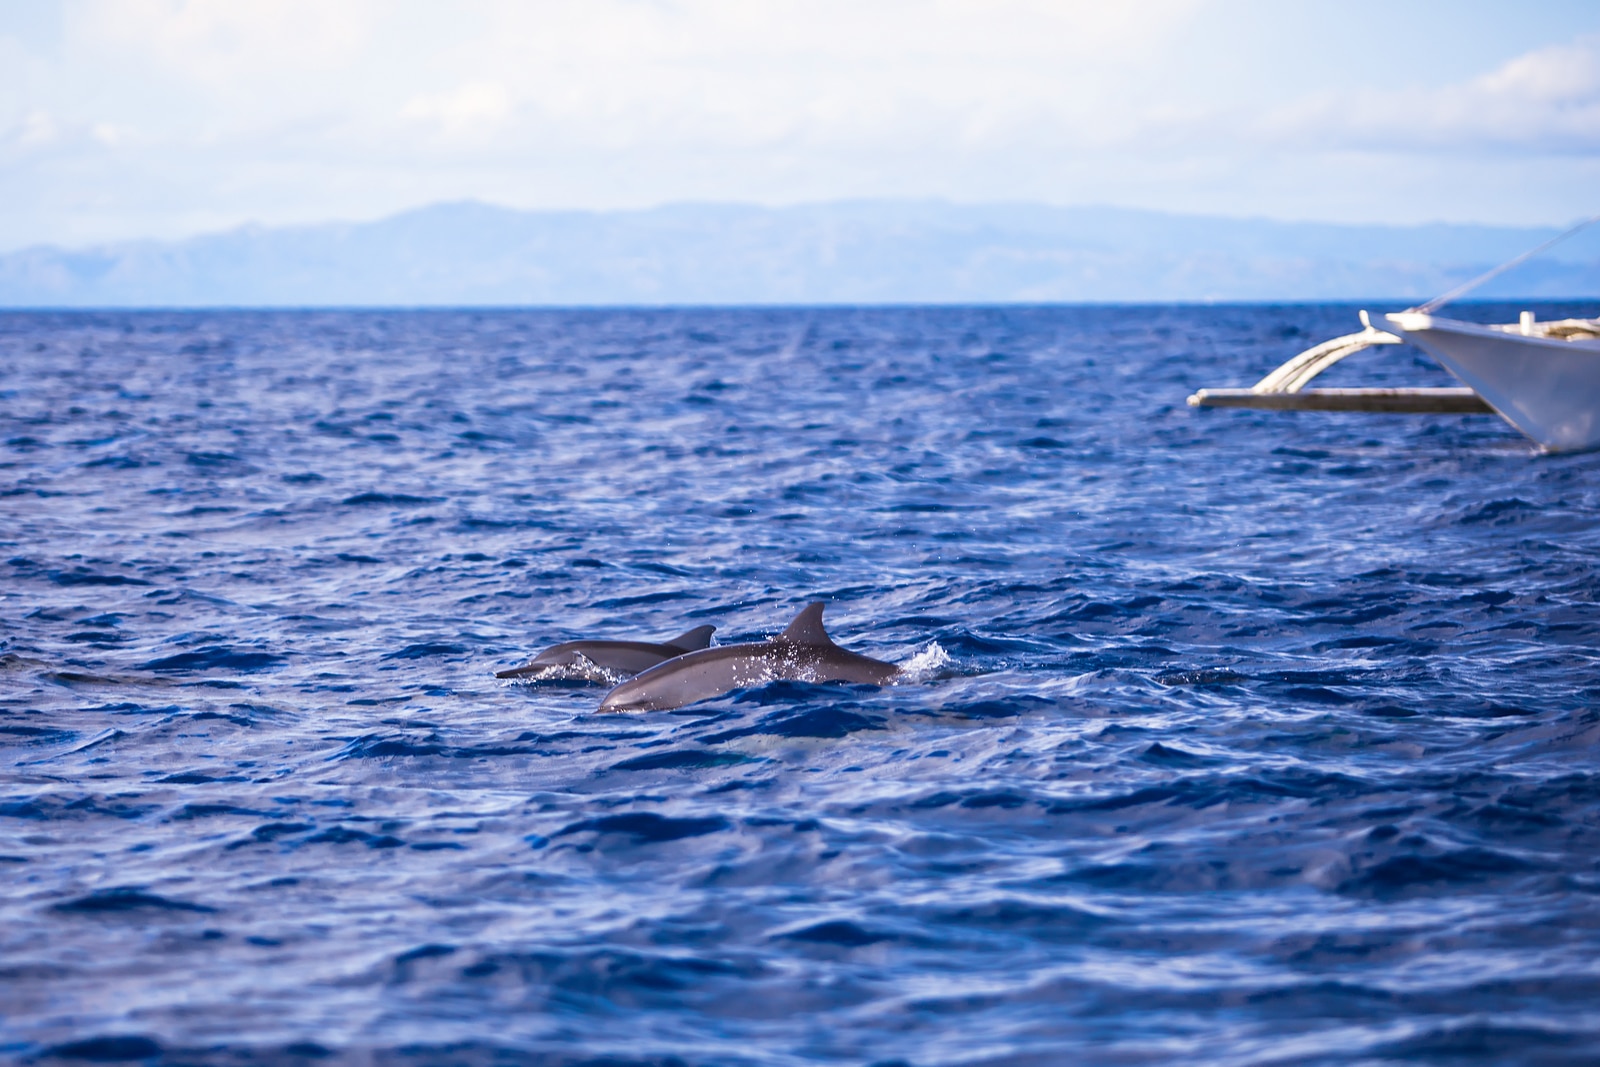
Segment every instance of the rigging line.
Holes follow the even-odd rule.
[[[1407,309],[1412,312],[1431,313],[1462,296],[1486,282],[1566,239],[1600,220],[1600,213],[1581,221],[1532,249],[1527,251],[1471,280],[1419,306]]]

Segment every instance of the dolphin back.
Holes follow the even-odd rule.
[[[772,677],[762,653],[770,648],[770,642],[756,644],[721,646],[693,651],[663,662],[614,687],[602,700],[600,711],[635,711],[668,710],[717,697],[733,690],[761,684]]]
[[[709,646],[711,637],[716,628],[711,625],[704,625],[692,629],[663,643],[664,645],[679,649],[685,652],[703,649]]]
[[[824,628],[822,617],[825,605],[821,602],[814,602],[807,605],[778,637],[777,641],[800,645],[830,647],[835,645]]]
[[[603,671],[633,675],[674,657],[693,651],[707,648],[716,627],[703,624],[665,642],[657,643],[611,640],[582,640],[558,644],[544,650],[532,661],[521,667],[496,672],[495,678],[525,677],[559,668],[589,669],[598,668]]]
[[[882,686],[900,675],[899,667],[847,651],[831,641],[822,624],[823,603],[814,602],[801,611],[781,634],[769,641],[696,650],[660,663],[612,689],[601,702],[601,711],[626,711],[668,710],[717,697],[736,689],[757,686],[783,678],[817,683],[839,681]]]

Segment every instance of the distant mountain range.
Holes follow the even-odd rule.
[[[135,241],[71,250],[42,246],[0,255],[0,307],[90,307],[777,304],[1405,300],[1430,297],[1552,236],[1550,230],[1470,225],[1356,226],[1178,215],[1120,208],[953,204],[917,201],[857,201],[778,208],[688,204],[628,212],[520,211],[473,202],[438,204],[373,222],[241,229],[173,242]],[[1499,279],[1478,297],[1600,298],[1600,249],[1582,238]]]

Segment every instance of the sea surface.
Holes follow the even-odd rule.
[[[1542,455],[1498,417],[1193,411],[1183,401],[1197,387],[1249,384],[1304,346],[1357,328],[1354,306],[11,313],[0,315],[0,1055],[19,1062],[551,1065],[1578,1064],[1600,1057],[1600,455]],[[709,622],[722,644],[768,638],[813,599],[845,648],[908,666],[906,681],[883,688],[781,681],[673,712],[598,715],[605,686],[581,679],[495,680],[551,643],[580,638],[662,639]],[[1418,352],[1386,348],[1349,359],[1318,384],[1451,384]],[[1505,322],[1520,307],[1476,305],[1457,314]],[[1541,318],[1594,310],[1540,304]]]

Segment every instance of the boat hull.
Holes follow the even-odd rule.
[[[1600,341],[1530,336],[1414,312],[1386,315],[1392,331],[1423,350],[1463,383],[1471,388],[1512,425],[1547,450],[1582,450],[1600,447]]]

